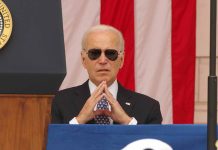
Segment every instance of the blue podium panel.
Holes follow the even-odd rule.
[[[48,136],[47,150],[109,150],[119,150],[123,148],[130,143],[137,140],[151,138],[160,140],[168,144],[175,150],[206,150],[207,148],[206,142],[207,142],[207,125],[139,125],[135,126],[111,125],[58,125],[53,124],[49,125]]]

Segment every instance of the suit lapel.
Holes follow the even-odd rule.
[[[119,103],[126,113],[130,116],[132,116],[132,110],[135,102],[132,98],[130,93],[131,92],[127,90],[118,83],[118,92],[117,99]]]
[[[77,100],[75,103],[77,109],[80,110],[81,110],[84,105],[86,101],[90,96],[90,91],[88,85],[88,81],[87,81],[84,83],[75,90],[75,98],[76,96],[75,100]]]

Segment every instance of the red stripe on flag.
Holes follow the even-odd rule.
[[[194,95],[195,73],[195,57],[196,25],[196,0],[172,0],[172,72],[173,104],[173,123],[193,123],[194,109]]]
[[[119,82],[127,88],[133,90],[135,89],[134,68],[134,17],[134,0],[112,0],[114,1],[108,0],[101,0],[101,4],[100,23],[102,24],[106,24],[114,26],[122,32],[125,40],[125,60],[123,68],[119,71],[118,78]]]

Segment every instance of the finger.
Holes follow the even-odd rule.
[[[102,98],[103,100],[104,94],[105,93],[103,93],[99,95],[94,99],[93,99],[95,106],[98,102],[98,100],[99,102]]]
[[[98,96],[103,93],[106,83],[105,81],[102,81],[98,87],[96,88],[92,94],[94,98],[95,97],[96,98]]]
[[[109,110],[101,110],[99,109],[93,112],[95,116],[98,115],[107,115],[108,114],[107,111]]]
[[[102,113],[104,113],[104,115],[111,117],[112,113],[111,111],[107,110],[106,110]]]
[[[97,87],[94,91],[93,94],[95,94],[103,87],[104,83],[104,81],[102,81]]]
[[[102,93],[101,95],[99,95],[96,97],[95,98],[91,97],[87,100],[84,106],[85,110],[93,111],[94,110],[97,103],[97,102],[103,98],[103,97]]]
[[[104,89],[106,94],[110,97],[113,97],[112,93],[109,91],[107,85]]]
[[[116,101],[111,94],[111,96],[108,95],[110,94],[104,93],[103,93],[103,97],[105,97],[109,103],[110,105],[114,105],[112,104]]]

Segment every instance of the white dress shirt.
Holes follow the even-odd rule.
[[[108,87],[109,92],[112,94],[115,100],[117,99],[118,85],[117,80],[115,80],[112,85]],[[88,82],[90,93],[92,94],[97,87],[96,86],[90,79]],[[137,121],[133,116],[131,121],[130,121],[128,125],[137,125]],[[75,116],[73,119],[69,121],[69,124],[79,124]],[[109,117],[110,121],[110,124],[113,124],[113,120]],[[109,104],[109,110],[111,110],[111,106]],[[97,104],[94,109],[95,111],[97,108]]]

